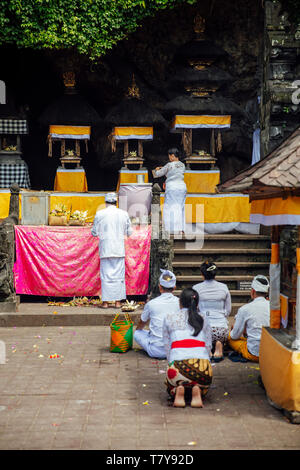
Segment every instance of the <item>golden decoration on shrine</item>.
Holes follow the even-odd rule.
[[[136,83],[134,73],[133,75],[132,83],[131,85],[128,89],[126,96],[129,98],[132,98],[141,99],[141,96],[140,91]]]
[[[76,84],[75,77],[75,73],[72,71],[68,71],[63,73],[63,79],[65,87],[75,87],[75,82]]]
[[[206,21],[199,13],[195,16],[194,21],[194,30],[198,37],[199,36],[203,36],[205,31],[206,26],[205,21]]]
[[[189,59],[188,62],[190,66],[197,70],[202,70],[209,66],[213,63],[213,60],[209,59]]]

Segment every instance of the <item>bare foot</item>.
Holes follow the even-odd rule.
[[[103,302],[100,306],[100,307],[105,309],[108,308],[108,303],[107,302]]]
[[[176,392],[175,399],[173,405],[175,407],[185,407],[184,389],[185,388],[181,385],[176,388]]]
[[[223,357],[223,345],[220,341],[216,341],[214,356],[212,357],[216,358],[220,358]]]
[[[203,408],[203,404],[201,395],[201,391],[199,387],[196,384],[192,389],[192,396],[191,407],[202,408]]]
[[[115,304],[115,308],[121,308],[121,302],[120,301],[116,301]]]

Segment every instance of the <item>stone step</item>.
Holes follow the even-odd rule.
[[[232,249],[218,247],[218,249],[208,249],[204,248],[200,250],[196,250],[179,248],[174,249],[174,258],[173,263],[180,262],[186,262],[190,263],[191,261],[196,262],[199,264],[207,260],[213,260],[218,266],[220,262],[225,262],[229,261],[237,263],[240,262],[262,262],[269,263],[271,256],[271,249],[257,249],[230,248]]]
[[[259,274],[265,275],[269,270],[269,261],[238,261],[216,261],[217,266],[219,275],[230,275],[233,273],[236,275],[252,274],[253,276]],[[187,260],[183,261],[179,261],[175,260],[172,264],[173,266],[173,270],[176,276],[185,275],[194,275],[201,276],[200,265],[201,267],[201,262],[197,261],[191,261]]]
[[[218,248],[221,246],[229,248],[233,246],[236,248],[240,248],[244,246],[255,248],[262,248],[262,247],[266,248],[270,247],[270,237],[265,235],[255,235],[233,234],[205,234],[203,238],[198,234],[197,237],[191,238],[186,237],[182,239],[174,239],[174,248],[185,247],[187,243],[190,245],[194,243],[203,243],[206,248]]]
[[[174,254],[214,254],[218,253],[231,254],[269,254],[271,253],[271,249],[265,248],[251,248],[253,249],[245,248],[227,248],[219,247],[217,253],[215,248],[210,248],[190,249],[178,248],[174,248]]]
[[[245,268],[249,269],[254,268],[268,267],[269,263],[266,261],[233,261],[235,262],[229,261],[221,261],[223,262],[218,262],[218,268]],[[196,261],[176,261],[178,260],[172,262],[173,268],[199,268],[199,263]]]
[[[240,283],[245,282],[250,283],[253,279],[254,275],[243,274],[239,275],[217,275],[215,279],[218,281],[225,283],[230,291],[242,291],[245,289],[240,289]],[[176,275],[176,281],[177,289],[181,290],[185,288],[190,287],[198,283],[203,282],[203,277],[200,275]]]
[[[236,281],[249,281],[253,279],[253,276],[251,275],[217,275],[215,279],[216,280],[221,282]],[[202,282],[203,280],[202,276],[192,275],[179,275],[181,276],[177,276],[177,281],[188,281],[196,283],[197,282]]]

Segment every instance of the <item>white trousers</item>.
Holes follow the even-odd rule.
[[[105,302],[106,301],[117,301],[121,300],[126,299],[125,269],[125,257],[113,257],[109,258],[100,258],[100,269],[101,291],[101,300]]]
[[[185,231],[185,202],[187,190],[184,182],[179,184],[174,182],[175,183],[167,183],[166,187],[163,210],[163,218],[164,228],[167,232],[171,233]]]
[[[134,335],[134,339],[147,353],[150,357],[158,358],[161,359],[165,359],[166,357],[165,347],[156,346],[155,343],[150,344],[150,334],[149,330],[135,330]]]

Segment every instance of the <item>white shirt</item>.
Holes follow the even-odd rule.
[[[204,321],[203,328],[197,336],[193,336],[194,329],[188,322],[188,309],[183,308],[174,314],[167,314],[164,321],[163,328],[163,337],[167,358],[169,363],[175,360],[181,360],[194,358],[205,359],[210,359],[210,354],[212,341],[211,334],[211,329],[209,324],[205,318],[203,318]],[[172,349],[171,346],[174,341],[180,341],[187,339],[192,339],[204,342],[206,346],[196,347],[180,348],[180,347]]]
[[[226,284],[213,280],[206,280],[201,283],[194,285],[193,289],[197,291],[199,295],[199,302],[198,307],[201,314],[207,318],[211,327],[228,328],[228,322],[227,318],[230,314],[231,310],[231,296]]]
[[[170,162],[160,169],[155,171],[155,177],[159,177],[166,176],[166,185],[171,182],[181,183],[184,182],[185,164],[180,161],[173,161],[175,162]]]
[[[263,297],[256,297],[253,301],[240,307],[235,317],[234,327],[230,334],[231,339],[236,340],[240,338],[243,334],[246,327],[247,339],[247,348],[250,353],[256,356],[259,356],[259,351],[262,328],[263,326],[268,327],[270,324],[270,302]]]
[[[164,348],[163,339],[163,330],[162,332],[164,318],[168,314],[172,315],[176,313],[179,309],[179,299],[171,293],[162,293],[161,295],[153,299],[146,303],[143,311],[141,315],[141,319],[144,323],[150,320],[149,327],[150,332],[149,335],[149,344],[155,343],[155,345]]]
[[[114,205],[110,205],[107,207],[97,212],[95,216],[93,226],[91,230],[92,235],[99,238],[99,252],[100,258],[121,257],[125,257],[125,247],[124,242],[125,236],[129,236],[133,233],[129,216],[127,212],[118,208]]]

